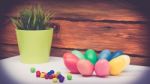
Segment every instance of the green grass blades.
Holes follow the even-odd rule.
[[[55,13],[49,12],[50,13],[45,13],[43,9],[38,5],[39,6],[33,7],[30,9],[25,9],[21,11],[19,17],[17,18],[11,18],[11,20],[16,27],[21,30],[46,30],[48,27],[49,29],[48,24],[49,22],[54,14]]]

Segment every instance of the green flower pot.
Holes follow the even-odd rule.
[[[51,28],[47,30],[20,30],[16,29],[16,32],[18,44],[19,47],[20,57],[21,62],[29,64],[35,64],[44,63],[49,61],[49,56],[51,48],[52,39],[53,33],[53,29]]]

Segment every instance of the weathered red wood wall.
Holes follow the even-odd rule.
[[[17,17],[20,10],[24,8],[30,7],[34,5],[39,4],[47,10],[51,10],[55,12],[57,12],[56,13],[52,21],[50,21],[60,25],[60,29],[55,31],[52,47],[52,51],[51,55],[56,56],[62,56],[63,53],[74,49],[78,49],[84,52],[85,50],[90,48],[94,49],[98,52],[99,52],[104,49],[109,49],[113,51],[118,50],[123,50],[127,55],[128,53],[131,57],[131,63],[133,64],[144,65],[150,65],[150,61],[149,63],[150,58],[148,50],[150,49],[148,46],[150,42],[149,31],[148,24],[148,19],[140,12],[136,10],[136,6],[131,4],[125,0],[116,1],[116,0],[109,1],[103,0],[47,0],[16,0],[12,1],[4,0],[0,2],[0,38],[0,57],[3,58],[14,56],[19,54],[17,44],[15,32],[15,28],[10,21],[11,16],[12,17]]]

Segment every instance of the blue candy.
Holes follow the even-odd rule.
[[[112,53],[114,54],[111,55],[111,59],[115,58],[123,54],[123,51],[119,50],[116,51]]]
[[[51,75],[55,73],[54,70],[51,70],[46,74]]]
[[[63,83],[65,78],[63,76],[59,78],[59,82],[62,83]]]
[[[58,79],[62,77],[63,77],[60,73],[57,77]]]
[[[107,49],[103,50],[103,51],[99,53],[98,57],[99,61],[101,59],[105,59],[109,61],[110,59],[111,61],[111,51]]]

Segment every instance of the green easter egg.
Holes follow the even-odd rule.
[[[86,50],[85,54],[84,54],[86,59],[88,60],[93,64],[95,64],[97,61],[98,60],[97,55],[95,51],[91,49],[87,49],[89,50]]]
[[[77,50],[73,50],[72,53],[73,54],[79,58],[80,59],[85,59],[84,55],[79,51]]]

